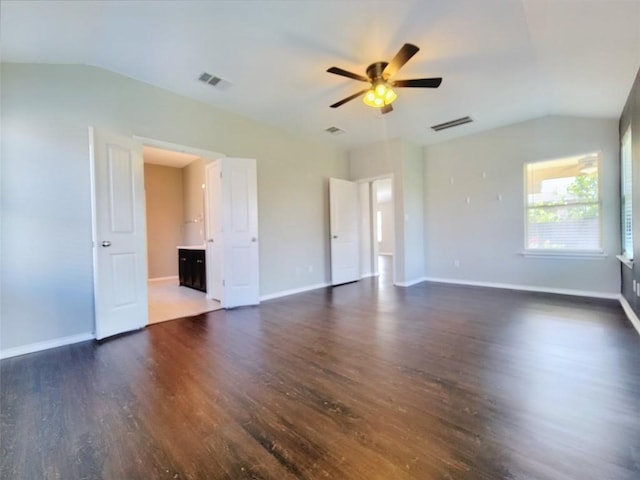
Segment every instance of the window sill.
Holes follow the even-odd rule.
[[[630,269],[632,269],[634,264],[633,260],[630,259],[624,255],[616,255],[616,258],[619,260]]]
[[[593,260],[602,260],[609,256],[603,252],[590,252],[568,251],[542,251],[526,250],[520,253],[523,257],[534,258],[557,259],[582,260],[586,259]]]

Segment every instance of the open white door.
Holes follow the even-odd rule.
[[[94,285],[96,329],[96,338],[100,339],[121,333],[142,328],[148,323],[147,272],[145,216],[144,173],[142,145],[129,138],[115,135],[89,127],[92,180]]]
[[[222,257],[223,297],[220,301],[224,309],[240,306],[259,304],[259,275],[257,191],[256,161],[252,159],[230,158],[223,158],[217,161],[221,164],[222,181]]]
[[[205,165],[205,207],[206,224],[207,288],[207,298],[218,300],[222,303],[223,297],[222,270],[223,272],[222,227],[222,204],[221,161],[216,161]]]
[[[330,211],[331,257],[331,281],[333,286],[359,280],[360,276],[359,254],[359,216],[358,187],[356,183],[340,179],[330,178],[329,183]]]

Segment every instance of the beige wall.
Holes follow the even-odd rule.
[[[144,164],[145,184],[147,235],[148,278],[157,278],[178,275],[178,267],[176,246],[182,244],[183,200],[183,173],[181,169],[150,164]]]

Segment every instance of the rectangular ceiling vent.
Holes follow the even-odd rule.
[[[345,133],[345,131],[340,129],[340,128],[333,126],[330,127],[324,130],[333,135],[340,135]]]
[[[466,116],[461,118],[460,118],[447,122],[432,126],[431,127],[434,131],[438,131],[450,128],[469,123],[473,121],[471,117]]]
[[[224,80],[207,72],[204,72],[199,76],[198,80],[211,86],[215,87],[220,90],[225,90],[231,85],[230,82]]]

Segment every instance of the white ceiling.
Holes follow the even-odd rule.
[[[548,114],[618,118],[640,64],[640,0],[399,0],[237,1],[26,1],[2,0],[0,7],[1,56],[3,61],[95,65],[284,129],[349,147],[400,136],[421,144],[428,144]],[[399,89],[394,112],[384,116],[356,99],[335,110],[329,105],[361,89],[364,84],[325,72],[334,65],[361,74],[374,61],[389,60],[406,41],[422,48],[395,78],[444,77],[439,89]],[[429,126],[470,114],[475,123],[436,133]],[[196,80],[204,70],[232,83],[223,92]],[[323,131],[333,125],[347,132],[335,137]]]

